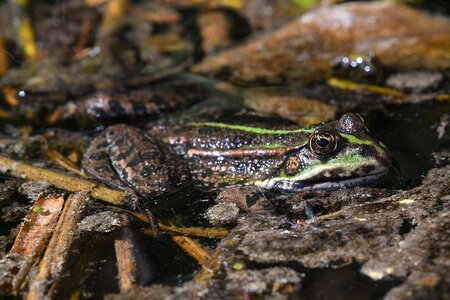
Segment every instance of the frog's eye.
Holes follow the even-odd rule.
[[[285,170],[288,175],[293,175],[298,172],[301,166],[301,162],[299,157],[295,155],[291,155],[293,156],[288,157],[285,164]]]
[[[309,147],[312,152],[317,155],[324,156],[326,156],[330,154],[335,150],[337,146],[337,142],[335,137],[332,133],[325,131],[314,132],[310,137],[309,142]]]

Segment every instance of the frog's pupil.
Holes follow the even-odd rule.
[[[328,139],[324,138],[320,138],[316,140],[316,144],[320,147],[323,147],[321,148],[328,146],[330,143]]]

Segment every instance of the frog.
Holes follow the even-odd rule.
[[[201,120],[169,124],[159,124],[143,129],[124,124],[112,125],[92,140],[83,158],[83,166],[87,173],[115,188],[121,189],[146,199],[153,198],[179,190],[193,183],[201,188],[212,190],[230,186],[252,186],[268,190],[275,190],[285,193],[307,192],[345,188],[374,182],[387,173],[391,164],[391,159],[387,147],[381,142],[370,136],[363,118],[356,113],[346,113],[337,120],[306,127],[299,127],[294,125],[268,126],[267,123],[251,124],[235,122],[205,121]]]

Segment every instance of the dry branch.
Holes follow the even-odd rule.
[[[186,228],[180,227],[170,226],[160,223],[158,223],[159,228],[164,231],[173,233],[177,234],[193,236],[211,238],[222,238],[226,237],[229,233],[229,230],[224,228]]]
[[[210,255],[208,251],[204,248],[196,241],[188,237],[182,236],[172,236],[172,240],[178,245],[193,258],[198,261],[198,263],[202,265],[203,267],[208,268],[207,265],[208,260],[209,262]]]
[[[37,181],[45,181],[58,188],[73,192],[90,191],[90,196],[97,199],[117,205],[122,205],[126,204],[128,196],[125,193],[102,186],[90,181],[71,176],[58,172],[35,166],[22,162],[16,161],[12,159],[0,156],[0,173],[23,179]]]

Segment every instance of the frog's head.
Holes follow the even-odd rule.
[[[337,121],[325,124],[317,125],[306,143],[300,148],[287,153],[281,166],[272,177],[254,184],[270,189],[278,189],[288,191],[306,191],[320,189],[330,189],[353,186],[374,181],[387,171],[390,165],[390,159],[386,147],[380,142],[370,137],[364,124],[364,120],[358,115],[348,112]]]

